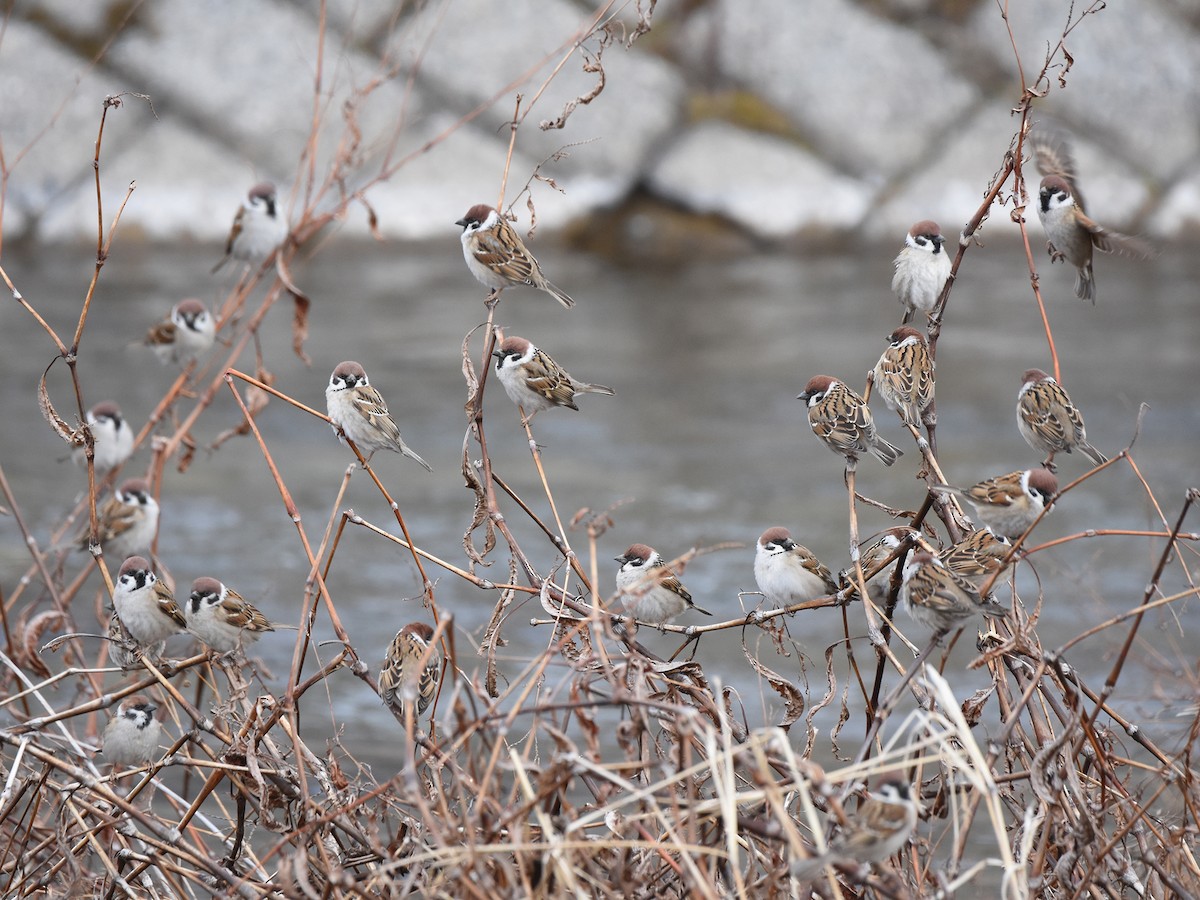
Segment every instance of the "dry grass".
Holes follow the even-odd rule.
[[[288,273],[291,257],[351,203],[367,203],[370,185],[317,212],[347,181],[345,168],[356,156],[353,121],[323,183],[308,188],[290,239],[276,258],[239,280],[218,315],[228,346],[207,370],[186,369],[142,429],[137,443],[152,443],[151,482],[159,488],[168,462],[185,472],[195,450],[190,431],[220,392],[231,392],[244,412],[244,426],[220,438],[256,440],[310,566],[293,663],[281,684],[262,684],[247,664],[200,654],[119,671],[107,666],[108,644],[86,637],[74,596],[94,568],[111,591],[110,561],[98,555],[70,578],[31,539],[29,572],[4,588],[0,759],[0,891],[1,895],[331,897],[419,895],[453,897],[536,896],[948,896],[992,866],[1005,897],[1190,896],[1200,882],[1194,851],[1198,811],[1192,754],[1200,736],[1200,714],[1194,708],[1188,741],[1169,748],[1108,705],[1146,612],[1193,597],[1194,533],[1183,531],[1196,492],[1162,515],[1160,560],[1136,606],[1055,649],[1040,645],[1036,619],[1044,597],[1018,597],[1012,582],[995,586],[1013,611],[974,639],[991,688],[959,698],[932,660],[932,643],[917,661],[891,628],[896,586],[883,606],[858,601],[852,585],[833,597],[699,627],[666,627],[682,644],[667,660],[639,645],[633,622],[610,614],[597,580],[598,542],[617,512],[582,512],[564,524],[529,433],[546,498],[519,498],[491,469],[482,404],[496,333],[491,324],[464,337],[462,359],[468,413],[461,472],[474,493],[474,520],[457,563],[432,554],[381,481],[367,469],[401,533],[336,505],[320,537],[305,528],[254,417],[270,402],[289,402],[296,416],[324,417],[275,388],[265,360],[248,352],[273,304],[292,299],[295,352],[303,355],[308,301]],[[400,772],[382,783],[338,746],[314,749],[301,736],[300,716],[310,704],[327,705],[324,681],[345,668],[376,690],[327,586],[348,527],[412,555],[445,664],[437,699],[426,717],[397,721]],[[875,657],[865,662],[846,655],[864,714],[843,701],[839,728],[867,735],[854,759],[824,768],[815,762],[814,716],[837,701],[831,675],[823,697],[745,650],[766,694],[781,700],[779,724],[752,729],[737,697],[706,673],[704,634],[721,629],[760,631],[782,648],[787,620],[819,605],[843,608],[846,636],[870,633]],[[876,867],[837,866],[812,885],[790,878],[791,864],[824,842],[833,823],[854,815],[860,786],[884,772],[900,772],[917,786],[923,817],[908,848]],[[174,741],[152,765],[116,777],[93,752],[102,717],[134,691],[155,696]],[[66,442],[87,445],[93,436],[67,420],[84,415],[78,364],[90,300],[120,221],[98,209],[97,264],[72,340],[63,340],[2,274],[18,303],[39,322],[74,376],[76,414],[62,416],[44,390],[42,410]],[[1029,112],[1046,85],[1057,48],[1019,102],[1020,124],[978,211],[961,234],[956,270],[989,212],[1005,203],[1019,220],[1026,194],[1021,165]],[[495,612],[474,658],[435,596],[437,579],[465,580],[494,594]],[[1085,684],[1071,663],[1073,645],[1104,629],[1125,635],[1104,684]],[[956,536],[960,511],[922,497],[910,520],[937,543]],[[525,516],[562,556],[557,570],[538,571],[508,525]],[[498,658],[506,630],[543,628],[547,649],[520,667]],[[325,615],[341,643],[332,659],[312,671],[311,627]],[[89,497],[58,530],[95,511],[109,484],[89,469]],[[509,613],[521,593],[536,597],[545,616],[530,626]],[[1157,589],[1167,571],[1183,576],[1189,590],[1166,597]],[[489,581],[476,572],[483,561],[507,561],[505,582]],[[32,537],[1,468],[0,486],[24,536]],[[1130,447],[1107,465],[1129,467],[1153,499]],[[938,482],[933,428],[927,430],[928,480]],[[948,313],[953,280],[942,300],[932,346]],[[855,540],[857,498],[851,486],[847,527]],[[104,123],[96,150],[98,204]],[[326,124],[315,114],[310,151]],[[1042,547],[1031,546],[1020,566],[1032,565]],[[554,521],[537,516],[545,499]],[[896,569],[906,549],[883,565]]]

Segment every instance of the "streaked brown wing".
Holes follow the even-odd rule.
[[[499,231],[506,236],[511,235],[511,240],[507,241],[500,239],[493,232],[482,232],[478,234],[474,255],[482,264],[499,273],[513,282],[530,283],[535,271],[539,271],[536,260],[523,249],[508,223],[502,221]]]

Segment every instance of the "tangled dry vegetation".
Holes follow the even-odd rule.
[[[206,369],[187,368],[140,431],[137,444],[152,444],[151,482],[159,490],[168,463],[185,473],[194,453],[190,430],[220,392],[231,394],[244,412],[244,426],[220,438],[257,441],[310,565],[293,661],[285,679],[263,682],[246,660],[208,654],[160,660],[144,655],[126,672],[109,665],[109,644],[85,635],[104,628],[108,613],[75,600],[85,579],[97,569],[111,595],[114,560],[97,555],[70,578],[37,546],[1,468],[0,488],[30,548],[29,570],[3,586],[0,891],[4,897],[55,896],[555,896],[947,896],[989,874],[1005,897],[1184,897],[1197,892],[1195,749],[1200,743],[1200,713],[1193,709],[1188,741],[1171,747],[1108,704],[1145,614],[1196,594],[1190,571],[1197,535],[1183,529],[1198,494],[1190,493],[1174,514],[1162,506],[1159,561],[1131,608],[1057,648],[1042,647],[1036,625],[1043,596],[1017,596],[1013,580],[995,587],[1012,614],[956,638],[974,641],[992,686],[969,697],[956,696],[931,644],[921,655],[891,628],[898,578],[883,603],[862,602],[852,583],[834,596],[700,627],[666,626],[681,647],[667,659],[640,645],[634,624],[597,608],[609,598],[597,578],[597,545],[614,512],[584,512],[564,524],[544,476],[545,498],[519,497],[490,466],[482,404],[496,335],[491,323],[462,343],[468,419],[461,466],[476,501],[460,564],[433,554],[382,483],[368,470],[398,528],[338,508],[319,537],[305,528],[255,418],[268,402],[290,402],[296,415],[323,417],[277,389],[261,354],[248,373],[244,361],[269,308],[291,299],[296,352],[303,355],[308,300],[290,277],[289,259],[349,203],[365,203],[369,192],[345,193],[345,170],[356,156],[351,138],[303,209],[278,257],[239,280],[217,317],[229,345]],[[399,773],[382,782],[339,747],[311,747],[301,725],[306,706],[327,703],[323,682],[346,669],[374,692],[376,661],[361,659],[326,581],[338,569],[338,542],[357,528],[415,564],[444,664],[437,698],[426,716],[396,721]],[[845,654],[860,704],[839,701],[832,677],[814,692],[797,672],[775,672],[746,650],[780,717],[765,728],[707,670],[705,634],[724,629],[760,630],[783,650],[788,619],[822,605],[842,608],[847,640],[867,632],[874,658]],[[840,862],[814,882],[793,878],[793,867],[857,811],[862,788],[882,773],[901,773],[919,796],[922,820],[903,851],[877,866]],[[118,232],[119,211],[97,238],[97,266],[73,336],[62,340],[4,273],[15,302],[37,321],[71,371],[76,412],[61,415],[43,382],[42,411],[66,441],[86,447],[93,438],[82,421],[88,305]],[[98,732],[121,699],[136,693],[153,696],[172,740],[149,765],[111,773],[95,752]],[[999,207],[1021,221],[1026,193],[1022,165],[1030,111],[1047,85],[1056,55],[1019,100],[1019,127],[957,249],[956,271],[983,221]],[[464,579],[495,594],[495,612],[473,656],[434,594],[438,579]],[[1125,636],[1104,684],[1086,684],[1071,663],[1074,644],[1106,628]],[[841,744],[864,737],[854,758],[818,766],[814,715],[841,702]],[[935,503],[921,483],[909,521],[940,545],[959,527],[952,503]],[[506,631],[537,626],[547,634],[546,650],[518,670],[497,659]],[[525,516],[561,555],[556,571],[538,571],[508,525]],[[91,517],[115,478],[89,471],[90,492],[55,538]],[[340,640],[332,659],[310,646],[312,624],[326,616]],[[521,593],[536,597],[545,615],[535,626],[507,614]],[[108,98],[96,147],[98,203],[104,124],[123,101]],[[1170,569],[1190,587],[1169,597],[1157,589]],[[503,582],[480,575],[483,561],[508,562]],[[934,348],[952,296],[949,282],[930,338]],[[1105,465],[1138,467],[1129,449]],[[889,572],[902,563],[907,546],[879,565]],[[608,46],[616,32],[599,30],[590,39]],[[936,455],[929,449],[928,481],[937,480]],[[1038,546],[1017,564],[1036,569]],[[849,525],[853,534],[856,498],[849,492]]]

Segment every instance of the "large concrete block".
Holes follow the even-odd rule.
[[[709,120],[690,128],[664,155],[647,175],[650,189],[696,212],[722,214],[757,235],[775,239],[807,229],[849,229],[866,214],[870,199],[867,188],[837,171],[805,150],[778,137],[750,132],[722,122]]]
[[[1193,27],[1160,4],[1146,0],[1135,3],[1110,3],[1075,26],[1064,42],[1075,62],[1065,74],[1062,54],[1039,89],[1049,90],[1038,111],[1058,118],[1107,146],[1109,151],[1160,180],[1168,179],[1200,153],[1200,53],[1195,52],[1199,36]],[[1048,49],[1056,48],[1065,28],[1070,2],[1012,3],[1008,12],[1026,78],[1033,79],[1044,64]],[[979,51],[1009,71],[1014,79],[1013,100],[1019,96],[1016,63],[1003,20],[993,4],[982,4],[967,28]],[[1077,19],[1087,4],[1075,3],[1073,7]],[[1065,76],[1066,88],[1060,88],[1059,75]]]
[[[681,76],[667,63],[644,52],[638,44],[628,51],[616,40],[603,52],[604,88],[590,103],[575,106],[563,129],[542,130],[538,125],[558,119],[568,105],[591,94],[600,83],[600,73],[583,71],[584,64],[595,59],[599,41],[593,36],[572,52],[573,42],[585,33],[594,15],[565,0],[542,0],[535,4],[499,4],[486,0],[463,0],[451,4],[430,5],[400,26],[389,45],[389,56],[401,62],[424,87],[444,98],[451,109],[464,113],[481,106],[480,128],[507,137],[517,94],[524,96],[522,111],[535,104],[517,136],[517,148],[529,159],[544,160],[564,149],[570,160],[550,163],[543,169],[570,193],[584,191],[590,203],[615,203],[635,184],[656,147],[676,128],[682,114],[684,86]],[[529,169],[513,173],[521,184],[533,173]]]
[[[977,101],[977,91],[945,65],[935,48],[918,35],[896,23],[875,16],[849,0],[804,3],[793,0],[721,0],[707,12],[693,17],[685,32],[692,63],[702,71],[715,66],[719,75],[735,80],[786,113],[821,156],[846,171],[882,181],[918,162],[932,139]]]

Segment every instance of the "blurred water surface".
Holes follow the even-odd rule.
[[[669,557],[717,542],[740,541],[744,549],[704,555],[683,576],[698,603],[725,618],[753,605],[752,546],[766,526],[785,524],[835,570],[847,564],[847,514],[841,462],[812,436],[795,396],[813,373],[840,375],[859,389],[900,315],[889,290],[891,245],[850,254],[772,255],[692,262],[683,267],[626,269],[550,246],[537,248],[549,275],[579,300],[570,313],[532,290],[507,291],[496,321],[549,351],[577,377],[615,387],[616,398],[582,396],[582,411],[552,410],[534,420],[549,479],[565,521],[581,508],[603,509],[625,499],[599,549],[602,588],[610,593],[616,557],[632,542],[649,542]],[[466,422],[459,348],[465,334],[485,319],[481,291],[465,271],[452,225],[435,245],[330,246],[294,272],[313,300],[308,369],[290,351],[290,306],[279,304],[264,328],[263,353],[279,389],[320,410],[329,373],[340,359],[358,358],[388,400],[406,439],[436,469],[432,475],[398,456],[380,454],[377,465],[421,547],[460,566],[473,503],[458,469]],[[1073,298],[1070,270],[1043,265],[1042,276],[1066,386],[1084,413],[1092,442],[1111,455],[1129,443],[1140,403],[1150,406],[1134,455],[1166,518],[1174,521],[1187,487],[1200,483],[1199,318],[1195,306],[1200,257],[1177,249],[1148,264],[1098,259],[1099,302],[1094,308]],[[998,240],[968,253],[938,349],[939,458],[948,477],[962,485],[1038,462],[1015,429],[1014,406],[1021,371],[1051,365],[1021,250]],[[186,474],[166,470],[159,555],[183,592],[202,573],[217,576],[281,622],[297,621],[307,568],[300,543],[255,443],[238,437],[213,454],[202,449]],[[78,363],[88,404],[113,397],[140,426],[175,377],[134,341],[178,299],[192,294],[214,304],[230,284],[208,274],[218,249],[119,243],[102,274]],[[35,385],[54,348],[33,320],[11,301],[1,306],[4,429],[0,429],[0,461],[40,542],[87,483],[38,413]],[[1163,547],[1160,539],[1105,537],[1066,543],[1035,557],[1046,598],[1037,631],[1047,649],[1139,601]],[[402,623],[425,617],[409,554],[361,529],[350,528],[337,553],[329,585],[355,646],[374,667]],[[743,639],[775,669],[810,683],[814,700],[825,692],[823,650],[842,638],[841,613],[824,609],[789,623],[806,656],[779,657],[759,632],[734,630],[705,638],[697,654],[711,680],[736,688],[751,727],[778,721],[780,703],[761,687],[741,652]],[[1196,602],[1157,612],[1144,624],[1113,701],[1132,719],[1167,716],[1154,733],[1170,747],[1183,730],[1169,715],[1200,628]],[[259,421],[313,542],[320,541],[350,456],[321,421],[274,400]],[[328,680],[333,717],[322,697],[305,707],[304,734],[318,746],[332,734],[386,778],[402,760],[400,732],[374,696],[346,671]],[[1128,465],[1118,465],[1065,498],[1035,536],[1042,542],[1090,529],[1162,529],[1160,516]],[[9,245],[4,265],[23,294],[65,337],[72,332],[93,266],[88,248],[28,249]],[[485,403],[488,442],[496,471],[551,521],[515,409],[492,380]],[[867,459],[860,468],[859,490],[889,505],[914,509],[922,502],[917,453],[893,416],[877,405],[876,420],[907,455],[890,471]],[[473,674],[479,663],[473,651],[496,597],[430,565],[440,607],[455,616],[460,667]],[[513,675],[550,640],[550,629],[529,627],[537,604],[525,602],[508,619],[500,671]],[[1098,689],[1126,632],[1123,625],[1082,643],[1067,658]],[[0,575],[7,597],[28,561],[12,518],[0,519]],[[397,531],[376,491],[360,472],[342,503],[376,524]],[[202,448],[240,418],[224,387],[193,433]],[[546,572],[557,556],[515,507],[506,504],[509,520],[532,560]],[[279,632],[257,647],[278,688],[291,660],[293,632]],[[946,667],[962,697],[986,683],[986,673],[966,670],[974,648],[964,639]],[[51,393],[63,413],[72,409],[65,365],[50,373]],[[818,715],[818,756],[827,759],[835,708]],[[859,660],[871,657],[858,607],[849,618]],[[864,536],[893,523],[879,511],[860,507]],[[1085,472],[1085,458],[1060,457],[1063,483]],[[1025,566],[1018,581],[1027,607],[1037,602],[1036,582]],[[76,605],[85,622],[99,582],[94,575]],[[669,653],[679,642],[643,629],[646,645]],[[1165,594],[1186,588],[1176,566],[1163,581]],[[984,734],[998,728],[994,702],[979,726]],[[497,555],[486,577],[504,580],[505,558]],[[144,448],[125,471],[144,472],[150,454]],[[846,731],[840,744],[852,754],[858,735]],[[587,540],[575,532],[568,536],[583,555]],[[323,613],[318,637],[333,636]],[[844,655],[835,667],[845,685]]]

